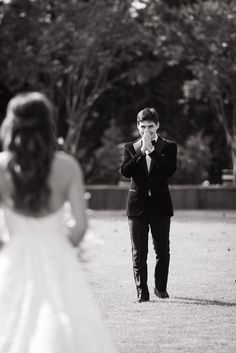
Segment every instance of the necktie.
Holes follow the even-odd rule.
[[[148,154],[147,152],[146,154],[146,162],[148,171],[149,173],[151,162],[151,158]]]
[[[151,159],[151,157],[149,156],[147,152],[146,153],[146,161],[148,172],[150,171]],[[156,144],[156,140],[152,140],[151,142],[154,147],[155,147]]]

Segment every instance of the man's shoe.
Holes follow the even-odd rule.
[[[166,299],[164,298],[169,298],[169,295],[167,291],[158,291],[155,287],[154,289],[154,294],[159,298]]]
[[[149,301],[149,298],[140,298],[136,301],[134,302],[136,303],[140,303]]]

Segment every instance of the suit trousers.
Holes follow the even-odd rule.
[[[170,224],[170,217],[158,215],[152,202],[151,197],[148,197],[147,206],[143,214],[136,217],[129,217],[128,219],[130,231],[133,266],[133,271],[137,292],[137,297],[145,300],[149,300],[149,292],[147,283],[148,275],[147,265],[148,245],[148,240],[149,228],[151,231],[155,253],[156,255],[156,261],[154,277],[155,285],[156,289],[161,292],[166,290],[167,286],[170,257],[170,244],[169,240]]]

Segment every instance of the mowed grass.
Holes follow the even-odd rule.
[[[168,287],[170,298],[165,300],[156,298],[153,293],[155,256],[150,235],[149,258],[148,257],[150,302],[139,304],[135,303],[136,293],[133,277],[130,243],[127,220],[124,212],[91,211],[89,215],[91,232],[102,242],[87,252],[88,262],[84,263],[85,272],[96,300],[100,308],[101,314],[120,353],[173,353],[178,352],[185,353],[236,352],[236,211],[176,211],[171,226],[171,258]]]

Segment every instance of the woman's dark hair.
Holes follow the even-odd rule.
[[[43,208],[47,208],[50,194],[50,189],[48,185],[48,177],[52,161],[56,147],[56,136],[52,118],[53,114],[52,104],[45,95],[37,92],[20,94],[12,98],[8,104],[6,117],[3,126],[3,144],[10,152],[10,159],[8,163],[8,169],[14,186],[12,195],[12,199],[15,209],[36,214]]]

